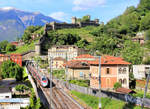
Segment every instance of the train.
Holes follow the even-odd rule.
[[[49,79],[39,70],[37,70],[37,66],[34,62],[30,61],[27,61],[26,63],[26,67],[27,69],[34,78],[41,86],[45,88],[49,86]]]

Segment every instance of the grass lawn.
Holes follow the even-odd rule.
[[[135,96],[133,97],[138,97],[143,98],[144,92],[145,91],[139,90],[135,90],[136,93],[131,95]],[[148,93],[146,93],[146,98],[149,98],[150,100],[150,94]]]
[[[34,43],[36,42],[31,42],[33,43],[22,45],[24,46],[17,47],[17,50],[12,52],[8,52],[7,54],[15,53],[20,54],[24,53],[31,50],[34,50],[34,45],[35,47]]]
[[[102,105],[102,109],[141,109],[141,107],[130,104],[128,104],[122,101],[116,100],[109,98],[101,98]],[[71,95],[72,94],[76,96],[83,101],[89,106],[93,108],[91,109],[98,109],[98,100],[99,102],[98,97],[93,96],[85,94],[75,91],[71,91]],[[143,109],[147,109],[149,108],[145,108]]]
[[[89,87],[90,83],[90,80],[69,80],[69,83],[81,86],[85,87]]]

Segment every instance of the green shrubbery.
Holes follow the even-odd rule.
[[[16,91],[23,92],[30,90],[28,89],[30,88],[25,85],[22,84],[20,85],[15,86]]]
[[[109,98],[105,98],[101,97],[101,99],[102,109],[141,109],[141,107],[137,106],[136,106],[133,104],[129,104],[122,101],[116,100]],[[84,101],[88,106],[92,107],[92,109],[98,109],[99,100],[98,97],[93,96],[85,94],[75,91],[71,91],[72,94],[76,96],[80,99]],[[146,108],[145,108],[143,109],[148,109]]]
[[[23,68],[21,67],[17,64],[13,62],[12,63],[9,59],[9,61],[6,61],[1,64],[0,69],[0,73],[3,79],[4,78],[16,78],[17,81],[22,81],[23,79]]]
[[[122,87],[121,83],[117,82],[114,84],[114,88],[115,90],[121,87]]]
[[[89,87],[90,83],[90,80],[69,80],[69,83],[74,84],[85,87]]]

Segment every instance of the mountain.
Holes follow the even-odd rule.
[[[42,26],[46,24],[47,23],[54,22],[52,21],[61,22],[57,20],[50,17],[44,15],[38,12],[27,12],[13,8],[14,7],[6,7],[4,8],[0,8],[0,41],[5,40],[12,41],[16,39],[17,37],[21,37],[25,29],[29,26],[33,25],[34,26],[38,26],[36,25]]]

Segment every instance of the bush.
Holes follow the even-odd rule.
[[[88,87],[90,83],[90,81],[88,80],[69,80],[69,83],[78,85],[84,87]]]
[[[9,61],[6,61],[1,64],[0,69],[0,73],[2,76],[2,78],[16,78],[17,81],[19,81],[23,80],[23,68],[21,67],[17,64],[13,62],[12,63],[9,59]]]
[[[115,90],[121,87],[122,87],[121,83],[117,82],[114,84],[114,88]]]
[[[24,85],[19,85],[15,86],[16,91],[23,92],[29,90],[29,87],[28,87]]]
[[[7,53],[8,52],[11,52],[16,50],[16,46],[11,44],[8,44],[6,48]]]

